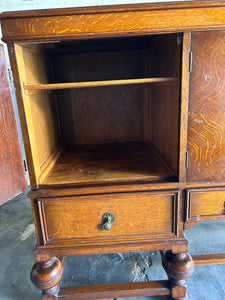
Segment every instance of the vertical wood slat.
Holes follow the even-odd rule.
[[[187,140],[187,136],[188,116],[188,112],[189,90],[189,75],[190,77],[189,69],[189,65],[190,61],[189,61],[191,46],[191,34],[192,33],[188,32],[183,34],[183,39],[182,62],[181,86],[181,103],[180,126],[180,143],[179,147],[180,149],[179,154],[180,152],[179,163],[179,181],[181,182],[185,182],[186,180],[186,162]]]

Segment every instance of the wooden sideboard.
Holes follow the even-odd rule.
[[[194,264],[225,263],[225,254],[190,256],[188,252],[188,242],[183,231],[200,222],[225,219],[225,5],[225,1],[191,1],[189,2],[138,5],[128,5],[46,10],[2,13],[0,17],[4,41],[8,45],[32,189],[29,194],[36,228],[37,246],[34,252],[36,262],[31,272],[31,281],[43,291],[42,299],[99,299],[140,296],[167,295],[171,299],[187,299],[185,280],[194,272]],[[59,287],[66,256],[154,250],[161,250],[162,264],[168,276],[168,281],[159,281],[79,287]]]

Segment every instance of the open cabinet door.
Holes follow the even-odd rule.
[[[9,200],[20,193],[26,190],[27,186],[20,143],[18,131],[14,109],[12,96],[10,88],[10,84],[8,74],[3,45],[0,45],[0,205]]]

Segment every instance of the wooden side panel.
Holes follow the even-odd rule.
[[[26,190],[27,187],[24,169],[20,143],[16,121],[13,104],[12,96],[10,90],[10,86],[4,52],[3,45],[0,45],[0,205],[9,200],[18,194]]]
[[[213,31],[212,32],[192,33],[192,40],[193,64],[190,79],[190,97],[188,127],[188,139],[189,165],[187,175],[188,181],[220,181],[225,179],[225,32]]]
[[[152,127],[151,140],[153,144],[163,156],[170,167],[176,172],[178,172],[178,146],[180,99],[180,79],[173,85],[167,86],[159,85],[151,87],[151,117]],[[180,77],[181,53],[181,48],[177,41],[177,38],[182,43],[182,37],[177,35],[169,35],[164,37],[158,36],[155,38],[151,49],[153,53],[151,57],[151,72],[152,76],[173,76]]]
[[[57,126],[58,122],[57,119],[56,98],[55,100],[54,95],[50,94],[51,95],[37,95],[29,96],[30,100],[30,105],[33,123],[34,129],[35,139],[37,142],[38,153],[39,157],[40,167],[41,168],[49,157],[56,149],[59,143],[58,127]]]
[[[138,141],[143,140],[143,122],[144,98],[143,85],[128,86],[124,85],[123,86],[101,87],[65,90],[58,93],[58,99],[62,128],[62,134],[65,144],[70,145],[97,144],[100,143]],[[144,51],[110,51],[106,52],[92,52],[61,55],[55,55],[56,82],[75,82],[84,81],[141,78],[143,77],[143,70],[145,67],[143,57]]]
[[[35,169],[36,178],[38,178],[42,172],[42,168],[45,168],[45,163],[54,152],[59,144],[59,139],[57,115],[56,102],[53,94],[40,94],[29,96],[25,94],[23,87],[23,82],[49,82],[48,68],[50,67],[50,63],[44,53],[43,49],[40,45],[26,46],[15,45],[16,55],[19,72],[24,108],[28,125],[28,132],[31,143],[31,147]]]

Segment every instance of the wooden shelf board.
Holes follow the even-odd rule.
[[[79,82],[63,83],[44,84],[38,83],[24,83],[24,87],[25,91],[44,90],[50,90],[65,89],[78,88],[97,87],[102,86],[123,85],[135,84],[154,83],[158,83],[175,82],[177,81],[177,77],[158,77],[156,78],[151,78],[129,79],[117,80],[95,81]]]
[[[131,143],[126,143],[95,145],[79,146],[71,148],[65,148],[55,164],[41,184],[43,186],[66,184],[91,184],[110,183],[136,181],[168,181],[173,180],[175,176],[163,161],[147,143],[143,142],[133,142]]]

